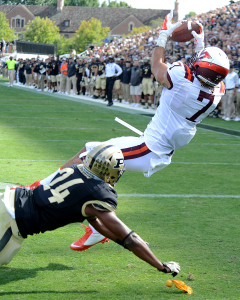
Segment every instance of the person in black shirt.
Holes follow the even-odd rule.
[[[97,60],[97,70],[96,85],[95,94],[93,98],[97,99],[98,98],[100,97],[100,92],[101,94],[101,98],[104,99],[105,99],[106,91],[106,81],[105,70],[105,66],[104,57],[102,56],[98,62]]]
[[[69,57],[68,65],[67,78],[67,85],[66,90],[67,90],[66,94],[69,95],[71,91],[71,86],[73,86],[73,94],[76,95],[76,64],[73,59],[72,57]]]
[[[123,70],[121,80],[121,85],[123,96],[122,104],[123,103],[128,104],[126,103],[131,103],[130,88],[130,84],[129,86],[131,75],[131,63],[129,59],[128,61],[127,59],[126,64],[123,65],[122,70]]]
[[[76,74],[77,80],[76,84],[77,90],[77,94],[80,95],[81,90],[83,90],[83,94],[85,94],[85,86],[81,86],[81,84],[84,74],[85,76],[84,68],[85,70],[85,65],[83,61],[83,57],[82,59],[81,57],[76,59],[77,64],[75,65],[76,67]]]
[[[38,61],[34,59],[33,61],[33,59],[31,60],[33,75],[33,77],[35,89],[39,88],[38,87],[39,73],[39,68]]]
[[[89,92],[90,96],[91,96],[95,98],[94,95],[96,83],[96,79],[98,72],[98,68],[99,58],[97,57],[93,57],[92,56],[91,63],[88,68],[89,68],[90,73],[89,76],[90,80],[89,85]]]
[[[48,60],[46,58],[46,62],[43,62],[43,58],[39,57],[38,70],[39,75],[38,80],[38,89],[36,90],[41,91],[45,90],[44,89],[46,78],[46,65],[48,64]]]
[[[32,84],[32,67],[31,63],[29,59],[26,60],[25,68],[26,84],[27,86],[31,86]]]
[[[121,104],[122,100],[122,95],[121,86],[122,72],[120,75],[116,77],[113,88],[113,94],[115,99],[113,100],[117,101],[118,100]],[[119,57],[115,59],[116,63],[121,67],[122,70],[123,64],[123,59],[122,61]]]
[[[35,188],[19,187],[12,189],[7,188],[4,194],[0,194],[0,265],[8,264],[16,254],[21,247],[23,241],[30,235],[51,231],[71,223],[78,222],[83,222],[86,218],[100,232],[120,245],[131,251],[137,256],[157,269],[165,273],[171,273],[174,277],[180,272],[180,268],[179,264],[174,262],[162,263],[157,259],[148,246],[135,232],[130,229],[117,217],[115,213],[117,206],[117,194],[113,187],[122,175],[124,166],[124,160],[123,155],[120,149],[114,146],[107,144],[102,144],[88,153],[83,165],[73,165],[56,172]]]
[[[19,82],[21,84],[25,84],[26,80],[24,73],[25,67],[25,61],[21,58],[19,61],[18,69],[17,72],[18,70]]]
[[[50,78],[49,83],[49,90],[53,92],[57,92],[57,76],[59,72],[59,69],[58,62],[54,60],[54,56],[51,56],[50,62],[48,64],[49,74]]]
[[[139,68],[141,68],[142,84],[142,89],[144,96],[145,104],[145,108],[151,107],[151,105],[154,105],[154,95],[153,76],[151,70],[151,66],[149,62],[149,57],[145,57],[144,60],[144,64]]]

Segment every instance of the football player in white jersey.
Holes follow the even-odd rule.
[[[168,38],[172,33],[181,23],[172,24],[173,13],[171,11],[166,17],[161,29],[157,43],[157,47],[154,48],[151,63],[152,71],[157,81],[164,87],[162,93],[160,101],[160,105],[151,121],[141,137],[123,137],[111,139],[108,142],[119,147],[122,151],[124,156],[125,170],[142,172],[148,177],[157,171],[162,169],[171,163],[171,159],[174,151],[188,144],[192,139],[196,133],[196,125],[204,119],[211,112],[215,109],[224,93],[225,88],[222,81],[228,73],[229,69],[229,61],[227,55],[220,49],[216,47],[204,47],[204,33],[202,25],[200,35],[193,31],[196,47],[190,65],[178,61],[169,66],[164,63],[165,57],[165,47]],[[77,241],[71,244],[71,249],[79,251],[85,250],[98,243],[103,243],[108,240],[99,234],[91,225],[88,227],[84,224],[86,233]],[[66,164],[78,163],[81,158],[85,156],[88,151],[100,143],[98,142],[91,142],[86,144],[84,148]]]
[[[192,33],[195,39],[196,47],[196,52],[193,56],[189,66],[178,61],[169,66],[164,63],[165,57],[165,46],[168,38],[172,33],[181,23],[172,24],[171,20],[173,16],[172,12],[166,16],[160,32],[156,47],[153,51],[151,64],[152,71],[157,81],[164,87],[162,93],[159,106],[154,116],[141,137],[125,137],[113,138],[107,142],[118,147],[122,150],[124,157],[125,170],[132,171],[143,172],[147,177],[169,165],[174,151],[188,144],[194,136],[196,132],[196,125],[204,119],[211,112],[215,109],[224,93],[224,85],[222,81],[228,73],[229,67],[229,61],[225,53],[220,49],[216,47],[210,47],[204,48],[204,32],[201,24],[201,30],[200,35],[193,31]],[[85,250],[98,243],[103,243],[108,240],[96,231],[92,226],[88,227],[84,225],[86,233],[82,238],[71,244],[71,249],[81,251]],[[79,164],[87,153],[102,142],[88,142],[81,151],[66,163],[63,167],[66,167],[72,164]]]

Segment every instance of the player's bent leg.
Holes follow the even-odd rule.
[[[99,243],[102,243],[109,242],[109,239],[98,233],[90,224],[89,227],[83,224],[82,225],[83,229],[85,230],[85,234],[78,240],[74,242],[70,245],[70,248],[73,250],[80,251],[84,251],[95,245]]]
[[[107,141],[109,143],[120,148],[123,152],[124,160],[125,170],[129,171],[142,172],[146,177],[150,177],[155,172],[162,169],[171,163],[171,154],[165,154],[160,157],[151,151],[147,146],[144,141],[144,137],[124,137],[114,138]],[[91,225],[88,227],[85,226],[86,233],[77,241],[71,244],[71,249],[81,251],[86,250],[94,245],[98,243],[103,243],[106,238],[100,234],[91,226]],[[102,142],[91,142],[86,144],[86,150],[89,151],[101,143]]]

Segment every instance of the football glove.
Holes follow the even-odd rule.
[[[204,49],[205,45],[204,40],[204,33],[203,26],[200,22],[196,21],[196,22],[200,27],[200,33],[198,34],[194,31],[191,32],[194,38],[195,46],[196,44],[195,51],[195,52],[202,51],[200,50]]]
[[[172,9],[170,13],[166,15],[165,19],[161,27],[161,32],[160,30],[159,36],[157,42],[157,46],[159,46],[165,48],[168,37],[171,36],[172,32],[182,24],[181,22],[178,22],[174,24],[172,24],[173,12],[173,10]]]
[[[180,267],[179,263],[171,261],[172,262],[169,262],[163,263],[164,266],[169,268],[171,272],[169,272],[173,274],[172,275],[174,278],[180,271]]]

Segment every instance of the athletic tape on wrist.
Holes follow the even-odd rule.
[[[167,39],[168,37],[167,33],[166,33],[162,31],[159,33],[159,36],[157,42],[157,46],[165,48],[166,46]]]

